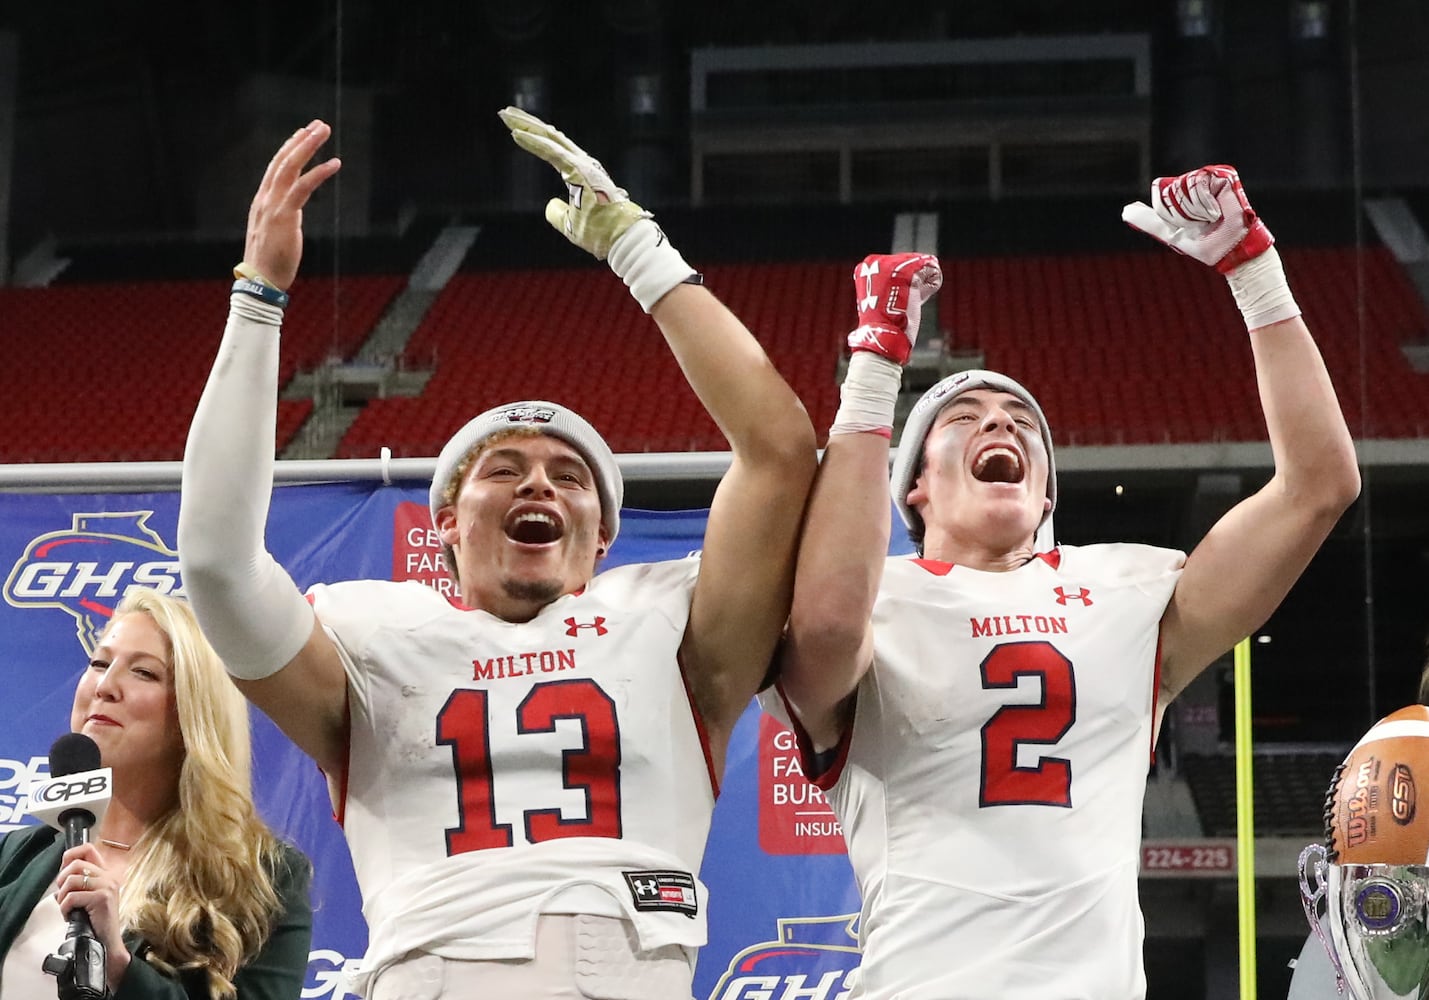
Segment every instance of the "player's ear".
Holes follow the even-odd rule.
[[[919,512],[921,517],[919,505],[927,502],[928,497],[926,487],[927,473],[923,472],[916,477],[906,496],[906,502],[909,508]]]
[[[435,523],[440,539],[445,545],[454,546],[459,539],[455,504],[449,504],[438,509]]]

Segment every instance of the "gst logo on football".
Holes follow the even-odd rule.
[[[1073,600],[1082,602],[1083,606],[1091,606],[1095,603],[1091,600],[1091,592],[1088,588],[1082,587],[1075,593],[1067,593],[1062,586],[1056,586],[1054,591],[1058,605],[1066,606],[1067,602]]]
[[[581,629],[593,629],[597,636],[605,636],[610,631],[605,627],[606,617],[596,616],[589,622],[579,622],[573,617],[566,618],[563,622],[567,625],[566,636],[576,637]]]
[[[1395,822],[1401,825],[1410,825],[1415,819],[1417,794],[1413,773],[1406,764],[1396,764],[1391,774],[1390,782],[1391,798],[1391,815]]]
[[[11,568],[3,590],[4,601],[15,608],[57,608],[75,618],[77,634],[86,653],[92,653],[101,631],[126,591],[142,585],[173,596],[183,596],[177,554],[147,523],[153,511],[74,513],[69,528],[45,533],[31,540]]]

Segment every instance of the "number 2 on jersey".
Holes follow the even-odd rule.
[[[620,837],[620,744],[614,702],[595,682],[585,678],[536,684],[517,708],[516,734],[552,733],[559,719],[577,719],[584,737],[583,746],[562,750],[560,763],[563,787],[584,792],[587,805],[584,819],[565,820],[560,806],[524,810],[525,838],[530,844],[565,837]],[[487,691],[462,688],[453,692],[437,717],[437,743],[452,746],[458,789],[460,825],[446,830],[448,855],[490,848],[509,847],[513,844],[511,824],[496,822]]]
[[[1017,765],[1019,748],[1023,744],[1054,745],[1067,733],[1075,720],[1076,694],[1072,663],[1049,642],[1035,641],[999,644],[982,661],[982,686],[986,689],[1015,688],[1023,676],[1040,680],[1042,695],[1040,704],[1009,704],[998,709],[982,728],[982,769],[979,800],[980,807],[1025,804],[1071,807],[1071,763],[1067,759],[1043,756],[1031,767]]]

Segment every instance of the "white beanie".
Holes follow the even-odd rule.
[[[623,481],[615,456],[605,441],[590,423],[570,409],[548,401],[528,400],[500,405],[476,416],[455,433],[443,448],[437,460],[429,495],[429,507],[434,526],[448,485],[465,457],[482,442],[496,433],[514,427],[529,427],[562,440],[577,450],[593,472],[602,511],[601,522],[606,532],[606,544],[613,543],[618,533],[623,495]]]
[[[922,467],[925,442],[938,413],[961,394],[974,389],[989,389],[1013,394],[1030,407],[1036,416],[1048,461],[1047,498],[1052,502],[1041,518],[1046,521],[1055,507],[1057,496],[1055,463],[1051,435],[1045,416],[1036,400],[1027,389],[1009,377],[993,371],[973,369],[955,373],[944,378],[924,393],[913,407],[905,423],[890,476],[890,493],[905,524],[912,531],[921,531],[924,527],[918,513],[907,504],[907,497]]]

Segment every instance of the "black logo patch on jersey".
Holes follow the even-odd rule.
[[[626,871],[622,873],[631,891],[635,909],[642,911],[668,911],[682,913],[693,919],[699,910],[694,877],[686,872],[671,870],[654,870],[650,871]]]

